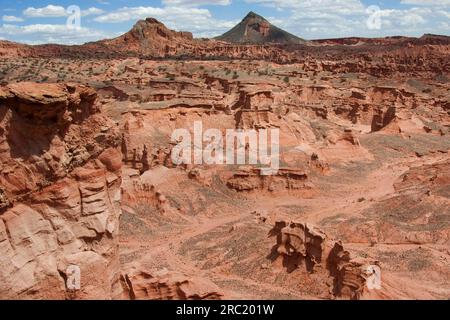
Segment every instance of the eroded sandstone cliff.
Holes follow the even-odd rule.
[[[102,114],[97,104],[95,91],[82,85],[57,84],[18,83],[0,87],[0,185],[1,189],[0,218],[0,296],[4,299],[18,298],[85,299],[110,299],[120,295],[118,249],[117,235],[120,212],[121,154],[117,147],[121,138],[117,133],[115,123]],[[69,266],[77,266],[81,272],[81,289],[73,293],[67,286]]]

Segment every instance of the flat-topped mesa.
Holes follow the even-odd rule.
[[[61,129],[65,126],[73,122],[79,123],[89,116],[99,111],[95,102],[97,95],[93,89],[82,85],[72,84],[41,84],[29,82],[22,82],[0,87],[0,105],[4,104],[13,109],[21,117],[23,121],[31,123],[35,127],[43,124],[47,130],[53,130],[55,126]]]
[[[234,43],[257,44],[266,44],[270,43],[277,44],[304,44],[306,41],[275,26],[269,22],[263,17],[251,11],[246,16],[241,22],[229,31],[215,39],[219,40]]]

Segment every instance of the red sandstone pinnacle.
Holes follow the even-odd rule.
[[[313,225],[307,223],[295,222],[277,221],[271,232],[271,236],[276,236],[277,242],[276,251],[283,260],[283,264],[290,272],[304,264],[309,273],[320,273],[323,281],[328,283],[328,276],[333,279],[330,290],[336,297],[354,299],[361,299],[368,290],[366,283],[368,277],[367,270],[369,265],[378,265],[378,262],[361,259],[353,259],[348,251],[345,251],[341,242],[328,239],[325,233]]]

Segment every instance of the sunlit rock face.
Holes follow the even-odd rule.
[[[119,284],[118,235],[120,210],[121,154],[117,147],[120,137],[114,123],[101,113],[97,104],[95,91],[88,87],[72,84],[15,83],[1,88],[0,108],[1,118],[0,127],[2,132],[0,158],[1,174],[0,253],[0,297],[5,298],[35,299],[39,298],[62,299],[68,298],[109,299],[121,293]],[[72,265],[79,266],[81,273],[81,288],[74,296],[67,287],[67,268]]]

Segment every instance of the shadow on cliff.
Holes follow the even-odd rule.
[[[282,235],[282,230],[285,225],[281,223],[276,223],[274,227],[268,232],[268,237],[275,237],[276,235],[277,240],[276,244],[271,248],[271,252],[265,257],[273,263],[281,257],[282,261],[282,265],[286,270],[287,273],[292,273],[304,264],[305,268],[308,273],[312,273],[314,270],[314,263],[309,259],[305,258],[302,254],[298,252],[294,252],[290,254],[284,254],[280,253],[280,246],[283,242]],[[289,248],[285,248],[285,250],[289,250]]]
[[[9,146],[11,158],[19,158],[23,160],[28,160],[34,156],[40,157],[50,150],[50,146],[54,143],[55,137],[58,135],[62,142],[68,130],[69,126],[65,124],[58,123],[58,116],[47,119],[44,121],[35,119],[31,116],[25,117],[21,115],[13,109],[4,105],[0,107],[0,123],[6,123],[1,133],[6,139]]]

